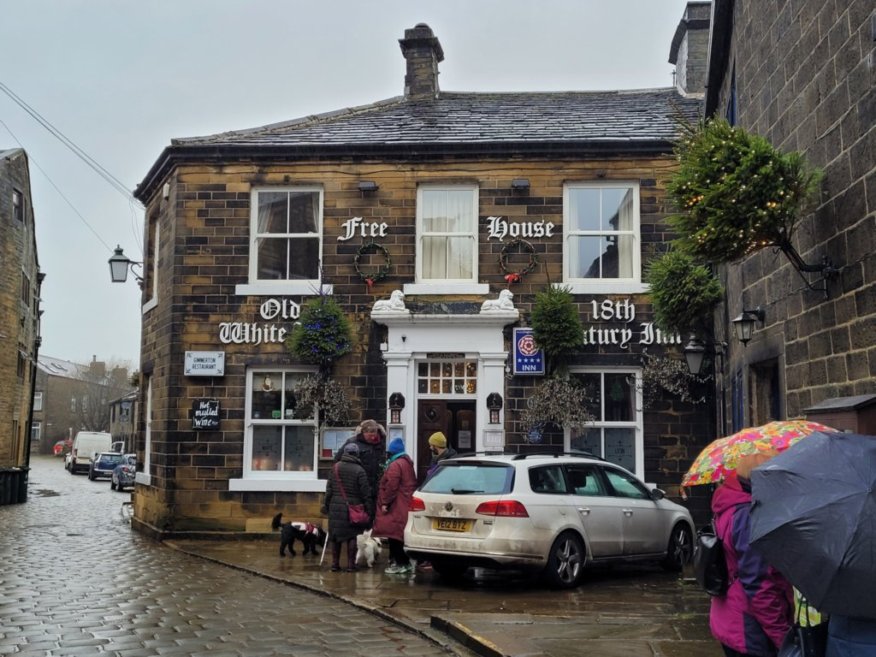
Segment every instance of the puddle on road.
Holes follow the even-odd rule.
[[[60,496],[60,493],[51,489],[37,489],[33,491],[32,490],[31,494],[38,497],[49,497]]]

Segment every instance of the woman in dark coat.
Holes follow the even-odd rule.
[[[405,447],[402,438],[395,438],[389,443],[388,452],[390,457],[383,475],[380,481],[377,499],[377,513],[374,524],[373,536],[388,538],[390,558],[393,563],[384,571],[389,574],[404,574],[412,572],[413,568],[404,550],[404,531],[413,494],[416,487],[416,477],[412,460],[404,451]]]
[[[359,447],[359,460],[367,475],[371,489],[372,501],[372,509],[375,506],[378,486],[386,451],[385,442],[386,433],[383,427],[373,419],[367,419],[360,423],[354,436],[345,442],[345,446],[354,442]],[[343,453],[343,446],[335,455],[335,461],[339,461]]]
[[[347,543],[347,572],[356,571],[356,554],[357,548],[356,537],[364,528],[351,525],[349,521],[348,508],[349,504],[364,504],[367,512],[373,517],[374,511],[372,493],[367,475],[359,459],[359,447],[354,441],[343,446],[343,452],[338,462],[334,464],[332,471],[327,480],[323,513],[328,514],[328,539],[331,543],[332,555],[331,571],[341,571],[340,562],[341,545]]]

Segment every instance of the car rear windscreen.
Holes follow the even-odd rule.
[[[423,484],[421,491],[431,493],[462,494],[505,494],[511,491],[513,482],[514,468],[504,464],[489,464],[479,463],[451,464],[442,464],[432,476]]]

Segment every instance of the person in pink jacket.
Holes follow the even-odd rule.
[[[389,457],[385,470],[379,484],[376,515],[373,528],[373,536],[388,538],[391,564],[384,571],[389,574],[406,574],[413,571],[413,567],[404,550],[404,531],[413,494],[416,487],[416,478],[412,460],[405,452],[404,440],[397,437],[390,442],[387,449]]]
[[[710,613],[710,628],[713,635],[721,644],[727,657],[774,657],[791,626],[793,615],[792,586],[782,575],[766,562],[756,550],[749,546],[751,490],[747,476],[756,462],[747,464],[743,462],[737,472],[730,475],[714,493],[711,504],[717,536],[722,540],[730,584],[725,595],[712,597]]]

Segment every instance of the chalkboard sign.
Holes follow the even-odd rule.
[[[195,430],[205,430],[218,429],[220,425],[220,416],[219,418],[220,405],[218,400],[199,399],[194,401],[192,405],[192,428]]]

